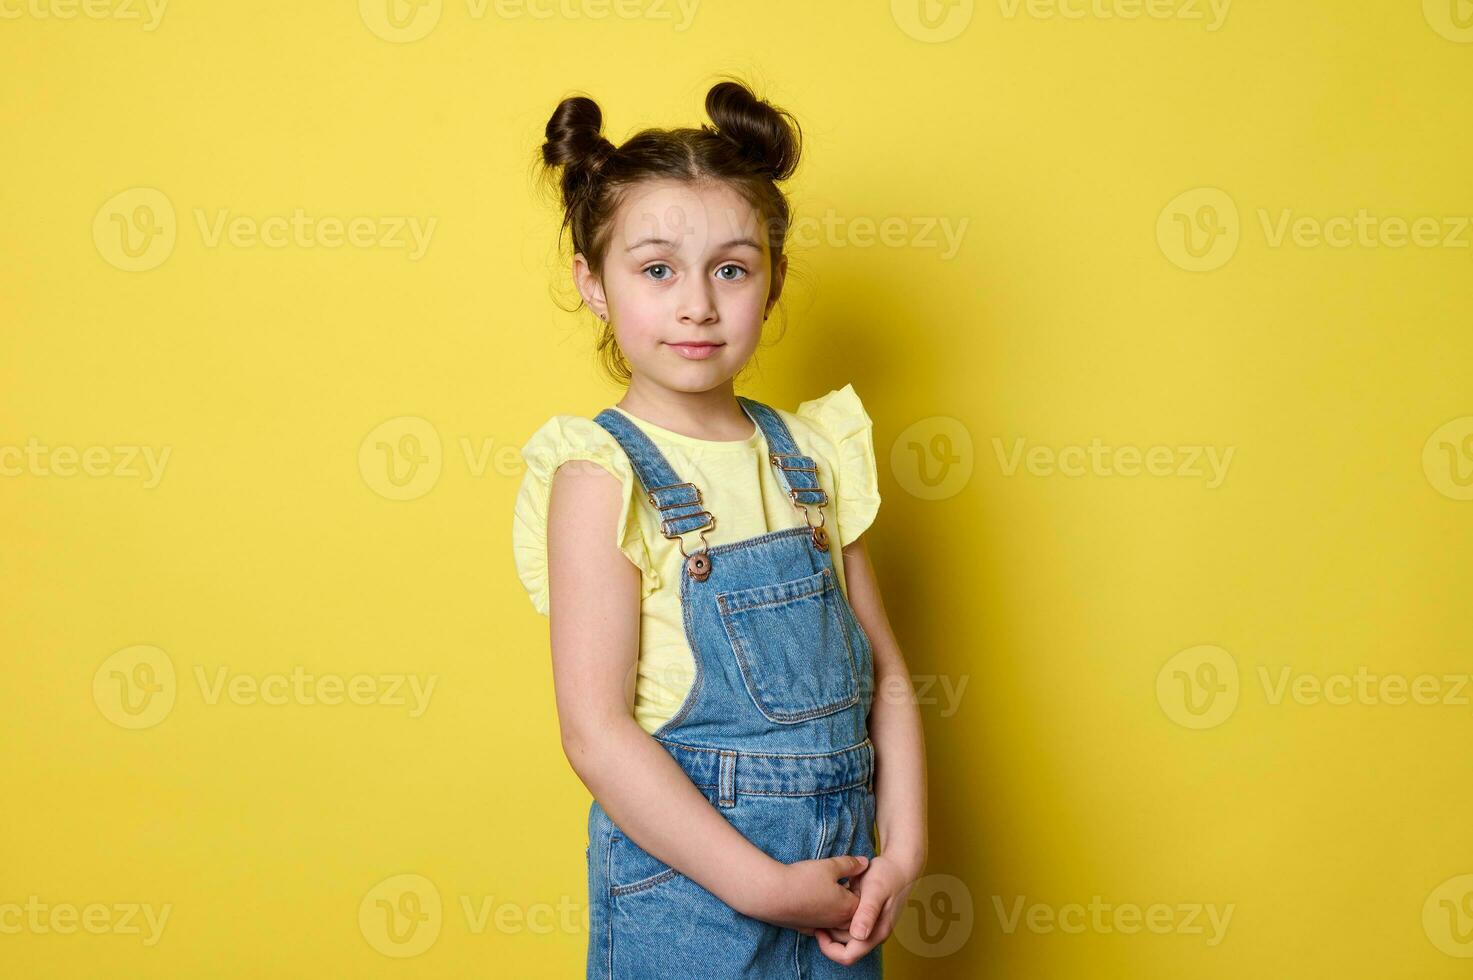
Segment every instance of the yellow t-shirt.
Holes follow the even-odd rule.
[[[538,612],[548,614],[547,546],[547,510],[553,472],[568,459],[596,461],[623,483],[623,502],[615,533],[615,544],[641,571],[641,627],[634,717],[645,731],[653,733],[679,710],[695,677],[695,661],[684,630],[680,592],[684,561],[677,540],[661,534],[658,511],[650,504],[625,453],[613,436],[590,418],[556,414],[537,430],[520,450],[527,467],[514,508],[512,541],[518,575]],[[621,413],[656,444],[680,480],[693,482],[701,491],[705,508],[715,516],[717,524],[706,532],[706,541],[713,547],[806,523],[803,514],[780,486],[760,427],[744,441],[715,441],[692,438]],[[880,503],[871,421],[851,384],[802,403],[792,413],[777,408],[802,453],[812,457],[818,466],[818,480],[831,501],[822,508],[836,575],[847,596],[841,548],[855,540],[873,521]],[[699,532],[685,534],[687,552],[703,547]],[[820,510],[808,505],[814,524]]]

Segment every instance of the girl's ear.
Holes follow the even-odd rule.
[[[573,262],[573,276],[577,287],[586,305],[601,319],[607,322],[609,318],[606,298],[602,282],[590,269],[584,255],[580,252],[575,254]]]
[[[780,297],[784,285],[788,263],[788,257],[785,253],[780,256],[778,263],[774,266],[769,290],[769,294],[764,312],[765,320]]]

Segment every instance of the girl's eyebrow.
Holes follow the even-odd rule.
[[[672,250],[677,249],[677,243],[671,240],[657,237],[646,237],[627,246],[627,251],[633,251],[644,246],[655,245]],[[719,250],[744,246],[760,252],[762,248],[754,239],[743,237],[730,240],[718,246]]]

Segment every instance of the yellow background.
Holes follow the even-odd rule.
[[[591,315],[573,316],[553,207],[535,192],[530,164],[558,98],[580,89],[597,98],[616,142],[645,125],[695,125],[717,73],[736,71],[805,125],[805,160],[789,188],[798,216],[834,222],[795,247],[785,333],[744,392],[786,408],[852,381],[875,420],[884,504],[869,538],[891,617],[920,685],[932,783],[931,875],[884,954],[891,977],[1460,977],[1473,953],[1471,692],[1441,678],[1470,671],[1473,239],[1455,245],[1313,245],[1335,216],[1434,217],[1446,237],[1473,211],[1473,30],[1467,3],[1243,2],[1213,27],[1205,2],[1095,5],[702,2],[686,25],[674,4],[608,7],[568,0],[549,17],[454,2],[404,9],[397,29],[374,3],[177,4],[158,23],[65,14],[65,0],[5,0],[0,308],[0,447],[101,447],[91,476],[24,462],[0,478],[0,733],[5,745],[0,903],[171,907],[163,936],[45,932],[0,913],[0,975],[18,977],[564,977],[582,975],[586,794],[558,750],[545,626],[515,579],[508,536],[522,441],[551,413],[593,414],[620,396],[594,371]],[[293,215],[436,220],[428,249],[211,243],[199,221]],[[434,676],[428,707],[213,699],[197,678]],[[1017,897],[1067,917],[1069,903],[1231,905],[1226,935],[1004,927]],[[1017,439],[1072,460],[1089,445],[1233,448],[1225,479],[1005,465]],[[1435,675],[1448,705],[1270,695],[1261,673],[1325,680],[1363,668],[1376,675]],[[403,914],[405,888],[422,897],[419,932],[375,936],[380,898]],[[151,671],[160,710],[133,729],[117,692]],[[170,450],[161,481],[126,475],[126,446]],[[160,230],[140,259],[121,252],[119,219]],[[947,256],[920,228],[965,221],[960,249]],[[1232,676],[1238,693],[1203,724],[1199,706]],[[889,218],[912,231],[864,244],[865,227]],[[1172,229],[1214,230],[1205,259]],[[1273,241],[1285,211],[1308,231]]]

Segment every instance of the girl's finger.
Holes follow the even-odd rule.
[[[861,940],[867,939],[880,913],[882,900],[872,894],[868,896],[862,895],[860,904],[851,921],[849,929],[853,936]]]

